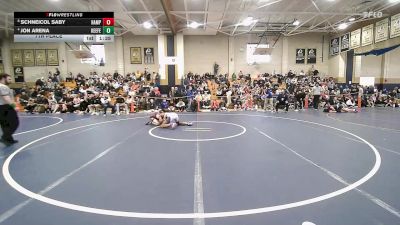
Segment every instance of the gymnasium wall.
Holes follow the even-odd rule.
[[[184,36],[184,68],[185,74],[189,72],[197,73],[202,74],[208,72],[213,74],[213,66],[215,62],[219,65],[220,70],[219,71],[224,74],[228,72],[228,66],[229,62],[228,57],[228,36],[224,35],[208,36],[197,36],[193,35],[191,36],[187,35],[189,36]]]
[[[247,60],[246,56],[247,46],[248,43],[258,43],[260,38],[255,35],[240,35],[233,38],[234,42],[234,71],[236,74],[241,71],[250,74],[254,77],[258,74],[265,73],[273,73],[275,70],[275,73],[281,73],[282,69],[282,46],[283,40],[284,39],[280,38],[275,45],[272,51],[271,57],[271,61],[269,63],[250,65],[247,64]],[[266,43],[264,38],[262,43]],[[270,43],[271,46],[273,43]]]
[[[368,55],[370,56],[359,56],[355,57],[355,61],[359,61],[359,70],[355,70],[353,82],[359,82],[359,77],[375,77],[375,83],[379,83],[384,84],[386,83],[391,84],[400,84],[400,67],[399,63],[400,55],[400,50],[399,48],[380,56]]]
[[[305,34],[301,34],[293,36],[285,37],[286,40],[288,44],[288,48],[287,52],[288,58],[288,64],[287,68],[299,72],[303,69],[305,73],[311,68],[312,64],[296,64],[296,48],[317,48],[317,61],[315,65],[314,63],[314,68],[318,70],[321,76],[330,76],[329,71],[329,63],[328,59],[329,51],[329,39],[326,34],[323,41],[324,34],[314,33],[307,33]],[[282,71],[285,73],[288,71]]]
[[[387,68],[387,82],[390,83],[400,83],[400,47],[396,49],[387,53],[386,52]]]
[[[241,70],[245,73],[249,73],[253,76],[266,72],[286,73],[291,69],[298,72],[302,69],[306,72],[311,68],[311,64],[295,64],[295,54],[297,48],[317,48],[317,63],[313,66],[319,70],[322,76],[335,76],[339,81],[344,80],[346,53],[336,56],[329,56],[329,41],[331,37],[325,36],[324,44],[322,41],[323,34],[315,33],[304,34],[280,38],[273,49],[271,62],[257,65],[248,65],[246,61],[246,43],[258,43],[259,37],[252,35],[241,35],[234,37],[230,37],[220,34],[213,36],[184,36],[184,73],[191,71],[195,73],[212,72],[214,62],[220,64],[220,73],[237,73]],[[75,75],[79,72],[85,75],[94,70],[99,73],[108,72],[113,73],[122,63],[124,73],[133,72],[137,70],[143,71],[146,66],[151,71],[158,71],[159,65],[158,54],[158,41],[157,36],[144,36],[128,34],[123,36],[121,43],[123,51],[119,57],[117,57],[117,43],[105,43],[106,57],[106,62],[104,67],[95,66],[84,64],[71,53],[65,43],[13,43],[12,39],[2,39],[2,49],[5,71],[12,74],[12,68],[10,60],[10,53],[4,50],[17,49],[58,49],[60,66],[24,67],[25,81],[33,81],[47,75],[49,71],[54,72],[56,67],[60,69],[63,76],[70,72]],[[376,76],[376,82],[395,83],[400,83],[400,65],[397,61],[400,57],[400,47],[382,56],[367,56],[357,57],[360,64],[354,71],[353,82],[358,82],[360,76]],[[143,47],[153,47],[155,54],[155,64],[130,64],[130,47],[141,47],[143,52]],[[400,42],[400,37],[380,43],[378,47],[387,47]],[[122,58],[119,64],[117,59]]]
[[[287,37],[281,37],[277,42],[273,49],[271,62],[263,64],[248,65],[246,59],[246,53],[247,43],[258,43],[259,39],[256,35],[241,35],[230,38],[225,35],[220,34],[215,36],[184,36],[185,64],[185,73],[190,71],[199,73],[212,72],[214,62],[220,64],[220,73],[234,72],[238,73],[241,69],[245,73],[251,74],[255,76],[260,73],[274,73],[286,73],[291,69],[299,72],[302,70],[307,71],[311,68],[312,64],[296,64],[296,48],[317,48],[317,63],[313,66],[320,71],[322,75],[328,75],[329,64],[328,59],[328,53],[329,47],[327,37],[324,44],[322,42],[322,34],[305,34]],[[228,68],[230,58],[234,61],[234,68]],[[229,49],[229,42],[233,41],[233,49]],[[233,50],[233,57],[229,57],[232,53]],[[271,40],[269,43],[274,44]],[[322,53],[325,56],[322,58]]]
[[[382,75],[382,56],[357,56],[355,57],[360,57],[361,61],[361,67],[360,74],[355,73],[355,77],[375,77],[375,82],[380,82],[380,79]]]

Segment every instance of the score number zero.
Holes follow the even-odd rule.
[[[99,27],[95,28],[91,28],[91,34],[113,34],[114,32],[114,18],[102,18],[102,20],[98,19],[94,20],[91,20],[91,25],[100,25],[101,22],[104,22],[102,23],[103,27],[101,28]]]
[[[106,34],[111,35],[109,34],[114,34],[114,27],[112,26],[107,26],[100,28],[102,27],[91,28],[90,32],[92,33],[90,34]]]

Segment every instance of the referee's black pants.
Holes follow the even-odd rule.
[[[3,134],[1,138],[4,140],[9,141],[13,140],[12,134],[15,132],[19,125],[19,121],[17,113],[14,108],[13,108],[9,105],[0,105],[0,123]]]
[[[319,108],[320,96],[321,95],[314,95],[313,101],[313,105],[314,109],[318,109]]]

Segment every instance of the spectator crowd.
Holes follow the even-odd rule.
[[[227,75],[212,75],[207,73],[202,75],[190,73],[186,74],[181,81],[181,84],[170,88],[169,93],[161,93],[160,88],[161,76],[155,72],[151,73],[147,71],[131,73],[124,76],[116,72],[112,74],[108,73],[99,74],[92,72],[87,76],[80,74],[73,76],[71,72],[66,78],[66,82],[61,82],[60,73],[57,69],[54,74],[50,73],[46,79],[42,77],[36,81],[34,87],[28,87],[25,83],[18,93],[19,102],[24,111],[31,113],[73,113],[97,115],[101,114],[106,115],[109,109],[111,114],[127,114],[144,110],[151,110],[162,109],[168,111],[219,111],[260,110],[277,112],[281,109],[286,112],[290,110],[297,111],[308,107],[327,112],[356,112],[359,98],[362,107],[399,107],[400,88],[395,88],[390,91],[385,89],[381,90],[374,86],[367,87],[356,84],[348,85],[335,83],[334,78],[321,78],[316,70],[306,75],[303,71],[297,74],[290,71],[286,75],[264,73],[254,77],[241,71],[237,74]]]

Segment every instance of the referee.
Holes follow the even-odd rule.
[[[11,83],[11,79],[10,75],[2,73],[4,74],[0,74],[0,123],[3,134],[0,140],[3,143],[7,146],[17,143],[18,141],[13,139],[12,135],[17,129],[19,124],[19,120],[15,108],[16,105],[14,101],[13,91],[7,86]]]

